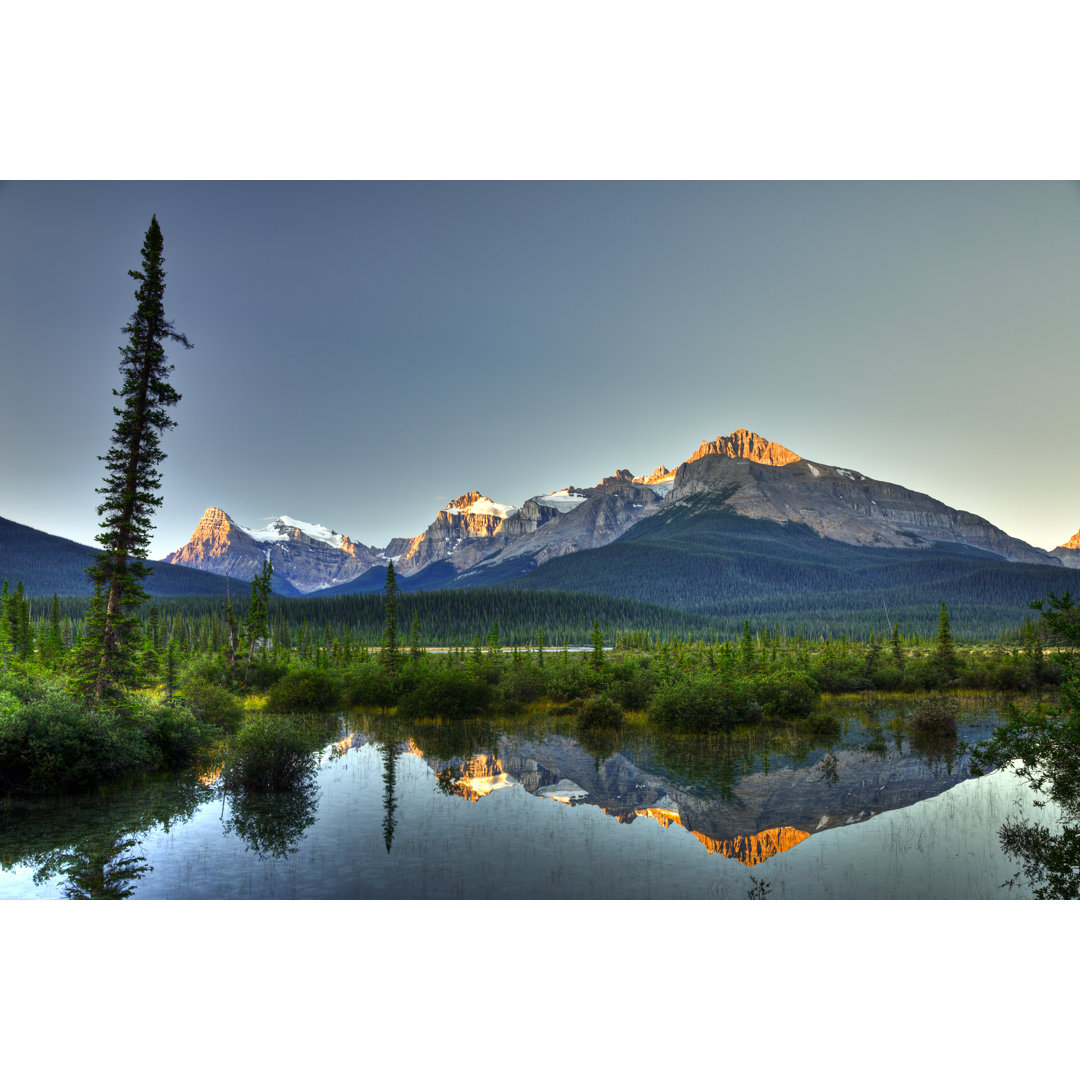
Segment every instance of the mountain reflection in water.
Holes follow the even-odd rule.
[[[646,816],[666,827],[677,824],[697,839],[709,852],[753,866],[790,849],[820,830],[853,823],[934,795],[968,777],[963,749],[955,739],[934,748],[905,746],[903,738],[890,746],[881,739],[880,721],[870,720],[856,735],[852,748],[832,748],[838,733],[830,728],[822,741],[829,750],[815,746],[812,734],[802,746],[789,740],[785,754],[772,755],[770,747],[757,747],[754,753],[738,737],[682,738],[678,750],[647,739],[631,742],[601,760],[573,737],[551,733],[536,739],[511,735],[498,736],[495,750],[444,759],[425,755],[423,730],[412,729],[408,750],[429,765],[446,791],[474,801],[497,789],[517,784],[530,794],[575,804],[592,804],[626,825]],[[682,760],[694,762],[693,770],[680,770]],[[759,729],[743,735],[760,737]]]
[[[860,895],[859,876],[878,875],[870,892],[879,895],[940,895],[936,881],[915,885],[894,874],[910,844],[877,853],[871,835],[842,849],[859,853],[836,883],[823,863],[816,883],[806,878],[807,859],[786,863],[812,838],[850,832],[840,828],[944,793],[968,777],[967,747],[997,724],[991,710],[964,718],[961,742],[911,744],[897,710],[858,710],[832,722],[739,729],[711,736],[675,736],[641,724],[578,740],[571,719],[536,717],[496,726],[492,721],[404,723],[387,716],[344,718],[324,747],[319,772],[309,787],[288,797],[225,792],[219,770],[131,786],[123,791],[61,800],[11,800],[0,806],[0,896],[131,897],[526,897],[713,896],[743,899],[748,893],[744,867],[785,864],[774,896],[800,875],[791,895]],[[943,836],[951,830],[972,850],[968,825],[939,819]],[[945,895],[970,895],[971,869],[968,865]],[[984,830],[996,849],[996,817]]]

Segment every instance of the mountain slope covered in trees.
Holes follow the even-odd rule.
[[[100,549],[56,536],[0,517],[0,579],[7,579],[12,588],[21,580],[27,596],[51,596],[54,592],[61,595],[90,596],[93,586],[85,571]],[[152,596],[210,595],[247,594],[248,583],[233,579],[227,585],[227,579],[219,575],[182,566],[150,561],[153,572],[145,581],[144,586]],[[274,581],[275,589],[280,595],[299,595],[287,582]]]

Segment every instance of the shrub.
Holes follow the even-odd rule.
[[[398,687],[393,677],[379,664],[368,662],[359,665],[350,671],[345,680],[344,699],[349,705],[384,708],[391,707],[397,703]]]
[[[768,715],[781,717],[808,716],[820,700],[820,693],[816,684],[808,675],[797,671],[783,671],[756,678],[753,684],[753,695]]]
[[[209,724],[225,730],[235,729],[243,718],[243,708],[239,700],[222,687],[207,681],[201,676],[189,677],[185,681],[182,689],[184,700],[192,716],[202,724]]]
[[[0,791],[65,790],[90,787],[100,782],[161,765],[161,757],[144,727],[122,710],[93,710],[53,685],[27,687],[24,700],[8,690],[0,707]]]
[[[248,721],[237,734],[227,756],[224,774],[227,787],[249,792],[254,791],[280,792],[298,790],[312,779],[317,768],[315,752],[319,745],[310,734],[287,717],[262,714]]]
[[[957,734],[957,719],[959,708],[957,701],[942,695],[935,695],[919,702],[915,707],[910,719],[909,729],[913,737],[926,738],[954,738]]]
[[[739,722],[760,720],[763,711],[744,685],[737,681],[720,681],[701,674],[663,686],[654,696],[648,707],[648,717],[651,721],[689,730],[702,730],[731,725]]]
[[[185,703],[172,702],[160,704],[144,703],[134,717],[144,728],[164,767],[179,768],[199,760],[205,750],[213,744],[218,734],[213,722],[197,717]],[[226,693],[213,686],[217,692]]]
[[[623,710],[618,704],[605,695],[588,697],[581,705],[578,711],[578,724],[587,728],[618,727],[623,721]]]
[[[291,714],[309,714],[330,711],[341,702],[341,689],[336,679],[328,672],[314,668],[302,668],[288,673],[270,689],[267,701],[267,709],[272,712]]]
[[[491,701],[492,687],[482,675],[474,675],[460,669],[446,668],[430,668],[423,674],[414,687],[401,695],[398,701],[398,715],[407,718],[440,717],[451,719],[462,719],[479,715],[487,709]]]

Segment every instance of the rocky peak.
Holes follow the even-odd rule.
[[[220,529],[227,529],[235,524],[229,516],[220,508],[212,506],[204,510],[195,531],[212,531]]]
[[[1061,547],[1067,549],[1080,550],[1080,530],[1073,537],[1061,545]]]
[[[613,475],[603,478],[599,486],[606,486],[630,483],[634,482],[634,478],[632,472],[627,469],[618,469]]]
[[[477,491],[471,491],[447,503],[443,512],[450,515],[468,514],[473,515],[480,515],[498,518],[508,518],[517,512],[517,508],[511,505],[501,504],[496,503]]]
[[[674,471],[667,469],[664,465],[659,465],[650,474],[636,477],[634,477],[632,482],[636,484],[652,484],[668,480],[674,478]]]
[[[732,458],[743,458],[761,464],[779,466],[802,460],[800,456],[777,443],[769,441],[756,434],[745,429],[739,429],[729,435],[719,437],[711,442],[703,441],[698,449],[686,462],[692,462],[709,455],[719,455]]]

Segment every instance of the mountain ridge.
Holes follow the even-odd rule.
[[[304,594],[345,586],[392,559],[399,576],[406,579],[442,563],[439,580],[476,577],[480,564],[485,578],[502,563],[534,570],[553,558],[610,544],[660,508],[679,504],[700,492],[730,490],[729,509],[752,518],[803,524],[822,537],[851,545],[903,549],[940,543],[958,544],[1016,561],[1053,566],[1080,564],[1080,552],[1045,552],[1005,533],[987,520],[896,484],[874,480],[860,471],[811,461],[782,445],[741,427],[728,435],[705,441],[673,471],[660,465],[646,476],[620,468],[591,487],[569,487],[529,498],[519,506],[499,503],[474,488],[449,501],[425,530],[412,538],[395,538],[382,548],[359,544],[334,531],[281,517],[266,531],[240,527],[219,508],[208,509],[188,544],[165,558],[171,562],[221,572],[253,575],[272,554],[276,571]]]

